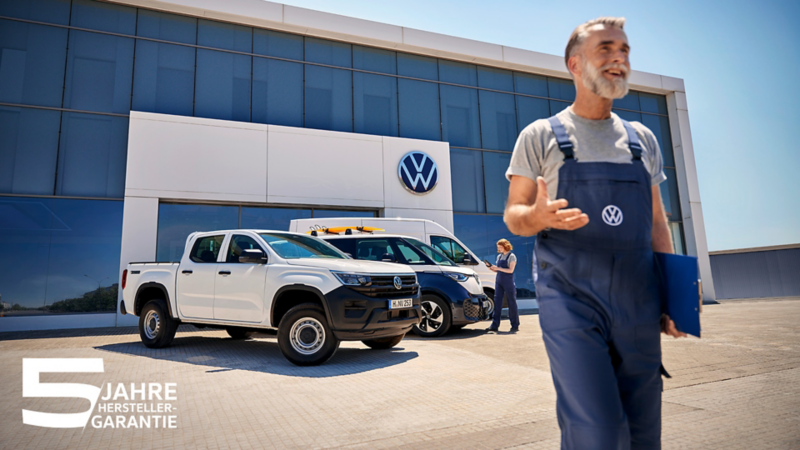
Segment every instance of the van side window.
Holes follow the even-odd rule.
[[[244,250],[253,249],[263,250],[259,244],[253,239],[247,236],[241,235],[234,235],[232,238],[230,243],[226,260],[227,263],[239,263],[239,258]]]
[[[216,263],[220,250],[222,244],[225,237],[224,235],[219,235],[217,236],[208,236],[197,239],[190,254],[190,260],[196,263]]]
[[[388,240],[386,239],[359,239],[356,244],[356,252],[354,256],[355,259],[365,260],[380,261],[382,260],[382,256],[387,253],[394,256],[395,254]]]
[[[461,245],[449,238],[441,236],[430,236],[432,247],[437,248],[443,252],[452,260],[458,264],[464,264],[464,256],[467,252]]]
[[[411,246],[398,238],[393,240],[397,246],[402,255],[405,260],[405,264],[414,265],[426,265],[433,264],[433,262],[426,259],[422,252]]]

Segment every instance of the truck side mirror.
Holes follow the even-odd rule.
[[[381,261],[386,262],[396,262],[396,259],[394,255],[389,253],[382,254]]]
[[[268,259],[266,254],[260,249],[245,249],[239,257],[239,263],[249,263],[262,264],[267,263]]]
[[[470,254],[469,253],[465,253],[463,259],[463,264],[471,265],[473,262],[473,261]]]

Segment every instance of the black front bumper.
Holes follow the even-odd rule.
[[[413,308],[389,310],[389,301],[394,297],[371,297],[342,286],[325,295],[331,328],[335,336],[341,340],[358,340],[371,339],[394,336],[406,333],[415,325],[419,323],[422,318],[419,289],[412,295],[405,295],[395,298],[412,298]]]
[[[488,298],[485,294],[470,294],[470,297],[459,302],[453,303],[453,324],[457,325],[474,323],[480,321],[490,319],[489,313]]]

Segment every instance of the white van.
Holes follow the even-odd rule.
[[[349,218],[329,218],[295,219],[290,222],[289,231],[302,233],[321,228],[348,227],[370,227],[381,228],[387,233],[402,235],[416,238],[431,246],[440,250],[456,263],[473,269],[479,276],[484,291],[489,298],[494,298],[496,274],[488,269],[477,254],[471,250],[447,229],[433,221],[425,219],[353,217]]]

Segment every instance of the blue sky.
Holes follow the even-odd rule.
[[[632,46],[632,67],[637,70],[684,78],[709,251],[800,243],[800,136],[795,137],[800,126],[800,0],[725,1],[615,1],[599,2],[586,0],[548,1],[405,0],[400,2],[358,0],[308,1],[282,0],[286,4],[552,54],[562,55],[569,34],[580,22],[603,15],[627,17],[626,31]]]

